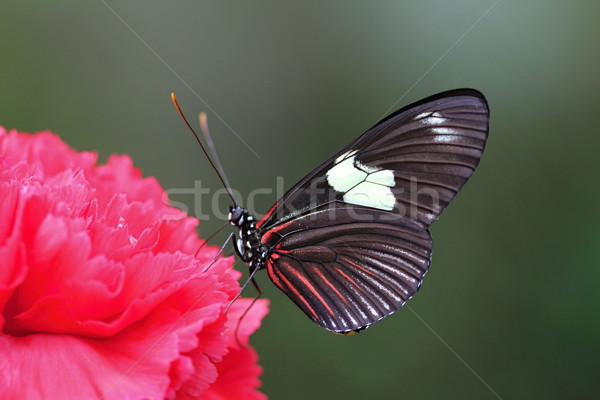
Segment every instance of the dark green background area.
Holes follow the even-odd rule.
[[[264,367],[264,391],[273,399],[597,399],[600,362],[600,258],[597,244],[600,239],[599,119],[600,5],[597,1],[500,1],[490,10],[495,1],[372,1],[247,2],[65,1],[46,2],[3,2],[0,13],[0,125],[27,131],[52,130],[77,149],[96,149],[103,160],[111,153],[129,153],[146,176],[156,176],[167,190],[192,188],[196,179],[206,188],[219,189],[219,183],[169,102],[169,92],[174,91],[192,119],[198,111],[207,110],[212,132],[233,185],[245,196],[257,188],[274,188],[280,175],[286,188],[390,111],[429,95],[458,87],[473,87],[486,94],[492,113],[490,139],[480,167],[456,200],[431,229],[436,243],[432,267],[419,294],[402,310],[357,336],[342,337],[317,329],[263,274],[258,278],[273,308],[253,340]],[[264,194],[257,197],[257,212],[264,212],[277,198]],[[202,223],[201,234],[206,237],[221,223],[212,217]],[[193,207],[192,195],[178,194],[172,198]],[[204,199],[201,212],[213,216],[209,198]],[[243,138],[260,157],[256,157],[232,132]],[[229,204],[223,195],[222,210]]]

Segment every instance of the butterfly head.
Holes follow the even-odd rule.
[[[228,217],[230,224],[237,227],[240,227],[246,223],[249,219],[249,214],[247,210],[238,206],[231,206]]]

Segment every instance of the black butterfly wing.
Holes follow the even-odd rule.
[[[320,205],[342,200],[347,191],[336,191],[328,180],[327,172],[338,163],[339,157],[352,158],[357,168],[365,167],[369,170],[392,171],[394,175],[394,185],[391,189],[395,197],[394,214],[413,220],[426,228],[435,220],[464,184],[477,166],[487,140],[489,112],[486,100],[480,92],[470,89],[459,89],[438,94],[403,108],[379,122],[358,138],[315,169],[282,196],[260,221],[258,227],[266,230],[310,211]]]
[[[396,311],[416,293],[429,266],[432,246],[431,238],[427,230],[406,219],[378,215],[380,211],[356,205],[341,205],[335,208],[325,207],[281,225],[268,232],[265,237],[265,242],[273,246],[271,255],[267,263],[267,270],[272,281],[289,297],[317,324],[329,330],[340,333],[347,333],[360,330]]]
[[[397,310],[417,291],[429,266],[432,243],[427,227],[435,220],[464,184],[476,167],[482,154],[487,137],[489,113],[485,98],[478,91],[463,89],[436,95],[404,108],[381,121],[345,148],[318,167],[285,194],[257,224],[262,236],[262,241],[271,251],[267,266],[270,278],[283,291],[316,323],[329,330],[344,333],[362,329]]]

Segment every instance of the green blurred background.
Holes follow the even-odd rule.
[[[249,2],[63,1],[45,2],[4,2],[0,8],[0,125],[27,131],[52,130],[77,149],[96,149],[103,160],[111,153],[129,153],[145,175],[155,175],[165,188],[191,188],[198,179],[204,187],[221,188],[170,103],[169,92],[174,91],[192,119],[198,111],[207,110],[213,135],[234,186],[242,193],[276,186],[276,176],[282,176],[287,187],[369,127],[388,111],[437,92],[459,87],[475,87],[487,95],[492,113],[490,137],[485,155],[474,177],[432,229],[436,245],[432,268],[419,294],[405,308],[359,335],[343,338],[318,329],[262,275],[258,278],[273,308],[253,340],[264,366],[263,389],[272,399],[531,399],[598,398],[600,365],[599,266],[600,215],[599,128],[600,3],[596,1],[362,1]],[[256,207],[262,213],[276,200],[274,195],[260,195]],[[207,236],[220,223],[213,218],[202,222],[201,234]],[[192,196],[178,195],[173,199],[193,206]],[[256,157],[235,135],[239,135],[260,157]]]

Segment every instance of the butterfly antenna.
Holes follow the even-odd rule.
[[[219,161],[218,167],[217,167],[207,152],[199,137],[195,131],[191,126],[185,116],[177,101],[175,94],[171,92],[171,99],[175,107],[178,112],[188,128],[194,136],[197,142],[201,148],[206,158],[207,158],[216,174],[226,190],[233,203],[234,207],[237,207],[237,202],[232,191],[230,186],[226,178],[221,165]],[[218,157],[214,159],[218,161]],[[216,152],[213,154],[216,155]]]
[[[218,168],[218,171],[226,185],[229,189],[231,186],[226,174],[223,168],[220,158],[217,153],[216,148],[208,127],[207,120],[207,116],[205,112],[199,112],[199,123],[206,142],[209,150],[217,168]]]
[[[195,257],[197,257],[201,249],[206,245],[230,223],[228,222],[226,222],[222,225],[206,239],[205,240],[198,248],[195,254]]]

